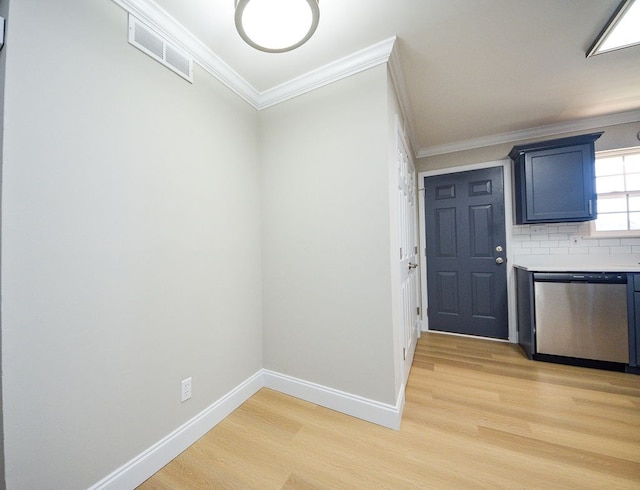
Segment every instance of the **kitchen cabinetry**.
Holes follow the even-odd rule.
[[[533,273],[519,268],[515,268],[517,295],[517,320],[518,342],[529,359],[533,359],[533,355],[535,351],[534,340],[534,318]]]
[[[595,158],[594,143],[603,133],[599,132],[578,136],[558,139],[524,145],[514,146],[509,155],[514,163],[514,169],[516,224],[585,221],[596,219]]]
[[[629,334],[629,364],[628,371],[640,374],[640,274],[628,274],[628,312],[630,329]]]

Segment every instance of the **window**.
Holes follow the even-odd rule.
[[[640,236],[640,147],[622,151],[608,152],[601,152],[596,155],[595,167],[598,217],[591,225],[591,235],[613,235],[618,236],[633,235]]]

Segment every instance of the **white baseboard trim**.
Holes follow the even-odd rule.
[[[262,369],[194,417],[143,452],[89,488],[89,490],[129,490],[141,484],[203,436],[263,387],[269,388],[324,407],[395,430],[399,430],[405,399],[405,386],[402,386],[395,405],[386,404],[271,371]]]
[[[390,405],[320,385],[268,370],[263,370],[264,376],[264,386],[275,390],[322,406],[361,419],[399,431],[404,404],[404,384],[402,387],[395,405]]]
[[[263,374],[262,369],[194,417],[139,455],[88,489],[91,490],[129,490],[139,485],[163,467],[200,438],[263,387]]]

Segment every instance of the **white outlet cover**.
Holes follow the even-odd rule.
[[[184,402],[192,397],[192,378],[190,377],[181,381],[181,402]]]
[[[584,239],[584,236],[580,235],[571,235],[570,238],[571,246],[577,246],[581,244]]]

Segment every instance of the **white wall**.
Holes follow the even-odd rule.
[[[385,403],[396,403],[391,296],[388,146],[386,65],[369,70],[260,112],[260,149],[263,177],[263,197],[264,355],[265,368]]]
[[[7,488],[87,488],[166,435],[262,368],[261,265],[257,116],[253,109],[198,68],[192,86],[127,43],[127,15],[112,2],[79,0],[13,0],[8,24],[3,162],[2,229],[2,353],[6,475]],[[180,380],[193,376],[193,398],[182,405],[179,400]]]
[[[4,464],[4,421],[2,397],[2,376],[0,376],[0,488],[4,488],[5,477]],[[0,51],[0,114],[4,116],[4,96],[6,57],[7,50],[5,49]],[[1,172],[3,157],[2,153],[4,132],[4,117],[0,117],[0,172]],[[9,11],[9,0],[0,0],[0,14],[6,21]],[[1,333],[2,329],[1,308],[0,309],[0,368],[2,364],[2,337]],[[0,298],[2,297],[1,284],[0,280]],[[1,211],[0,209],[0,228],[1,226]],[[1,189],[0,191],[0,200],[1,198]]]

